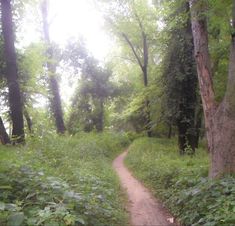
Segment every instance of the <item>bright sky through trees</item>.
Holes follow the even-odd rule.
[[[88,48],[92,53],[95,57],[102,61],[107,55],[110,49],[112,42],[103,29],[104,21],[101,14],[95,6],[92,0],[49,0],[49,12],[50,34],[51,40],[62,46],[71,38],[77,38],[81,36],[85,39]],[[18,40],[20,40],[19,45],[23,47],[28,46],[31,42],[35,42],[39,41],[42,35],[41,28],[42,27],[38,18],[41,18],[41,14],[40,9],[35,10],[35,5],[33,7],[34,9],[28,9],[26,14],[23,19],[23,24],[21,27],[21,31]],[[74,87],[71,87],[66,76],[62,76],[61,89],[62,99],[67,102],[70,98],[73,93]]]
[[[96,58],[101,59],[105,58],[110,48],[111,41],[105,33],[102,28],[104,23],[101,13],[95,7],[91,0],[50,0],[49,16],[50,28],[50,35],[52,40],[61,45],[64,45],[68,39],[72,37],[76,38],[80,36],[84,37],[86,41],[88,49],[93,53]],[[38,29],[37,25],[35,12],[34,12],[29,9],[27,14],[24,19],[24,23],[20,37],[23,38],[23,46],[25,46],[32,42],[36,40],[40,37],[40,29]],[[38,14],[41,12],[37,12]]]

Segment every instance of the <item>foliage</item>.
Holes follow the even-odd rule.
[[[213,1],[209,0],[208,18],[209,45],[212,62],[213,79],[216,98],[217,101],[221,101],[223,98],[225,93],[227,81],[227,77],[228,71],[228,63],[229,65],[228,59],[230,48],[230,40],[231,28],[230,23],[231,17],[232,1],[227,1],[222,3],[222,2],[217,0]],[[223,7],[225,13],[222,14],[221,7]]]
[[[41,100],[47,96],[46,81],[45,81],[43,65],[46,59],[46,57],[42,55],[45,53],[45,49],[42,43],[34,43],[24,49],[23,53],[18,53],[18,63],[19,75],[22,92],[22,99],[24,107],[28,109],[32,109],[32,106],[39,103],[38,99]]]
[[[208,162],[208,157],[203,148],[198,149],[194,157],[185,156],[180,158],[177,154],[177,148],[175,140],[140,138],[142,139],[135,140],[129,149],[129,153],[126,161],[130,169],[133,170],[134,174],[151,188],[157,196],[163,200],[166,206],[170,208],[171,212],[185,225],[209,225],[218,226],[222,225],[231,226],[235,224],[234,212],[235,210],[235,204],[234,200],[235,196],[235,177],[228,177],[218,180],[211,180],[207,178]]]
[[[121,77],[125,76],[124,81],[130,81],[133,87],[138,87],[138,90],[134,90],[128,97],[124,107],[121,112],[119,111],[118,117],[121,122],[119,125],[123,125],[122,130],[130,129],[136,132],[151,131],[150,107],[152,102],[146,94],[146,87],[153,82],[153,78],[156,77],[155,65],[156,53],[157,34],[158,29],[157,22],[157,16],[158,14],[155,7],[146,0],[128,1],[123,1],[115,0],[107,2],[108,1],[99,0],[103,3],[102,8],[105,18],[106,26],[116,39],[117,43],[120,47],[117,52],[118,55],[124,63],[122,68],[115,67],[118,71]],[[144,92],[145,98],[142,97]],[[128,79],[131,75],[132,79]],[[111,59],[115,61],[117,59]]]
[[[171,10],[171,16],[166,19],[172,22],[172,18],[174,15],[174,20],[180,21],[180,17],[187,17],[178,26],[174,28],[170,27],[171,28],[166,27],[164,31],[168,34],[169,40],[165,41],[168,47],[164,53],[164,58],[162,64],[162,71],[163,99],[163,108],[165,120],[175,124],[179,123],[186,120],[191,121],[192,115],[185,115],[189,112],[184,112],[189,110],[187,109],[195,109],[197,80],[196,67],[195,62],[193,56],[193,42],[190,25],[189,11],[184,4],[177,7],[173,13]]]
[[[113,134],[80,134],[75,137],[60,137],[48,134],[42,139],[31,138],[25,147],[19,147],[15,149],[8,147],[1,148],[0,153],[2,157],[0,161],[0,225],[92,225],[126,225],[126,218],[123,207],[121,203],[120,192],[118,181],[114,173],[111,169],[111,161],[129,142],[125,135]]]
[[[68,131],[73,134],[74,134],[80,130],[81,131],[89,132],[93,130],[96,130],[100,132],[103,131],[104,126],[105,112],[105,104],[107,100],[114,96],[117,91],[114,82],[111,82],[112,73],[108,67],[100,65],[99,61],[94,58],[86,49],[84,43],[80,40],[73,43],[69,43],[64,53],[64,62],[69,66],[70,66],[77,77],[77,89],[76,89],[72,99],[72,106],[68,122]]]

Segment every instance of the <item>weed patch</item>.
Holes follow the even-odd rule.
[[[118,180],[111,167],[112,159],[128,144],[128,140],[124,135],[104,134],[80,134],[75,137],[49,136],[38,139],[32,138],[24,147],[3,147],[0,151],[1,158],[0,163],[0,225],[18,226],[23,225],[46,225],[50,226],[69,225],[73,225],[118,226],[127,224],[127,217],[124,210]]]

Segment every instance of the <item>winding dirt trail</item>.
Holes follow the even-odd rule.
[[[121,182],[122,187],[126,190],[128,197],[129,201],[128,206],[128,211],[130,212],[131,222],[131,226],[176,226],[173,222],[172,224],[173,218],[162,206],[153,196],[148,189],[143,186],[140,182],[133,177],[128,169],[124,165],[124,160],[127,154],[127,150],[125,152],[118,156],[113,162],[113,166],[119,177]]]

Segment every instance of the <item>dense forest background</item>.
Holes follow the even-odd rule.
[[[64,42],[55,41],[53,28],[57,15],[53,16],[53,1],[45,0],[22,1],[14,0],[1,0],[0,51],[0,135],[1,142],[0,193],[0,225],[121,225],[125,225],[127,221],[120,198],[119,186],[114,174],[110,170],[110,163],[116,155],[132,142],[126,164],[134,171],[136,176],[149,185],[161,198],[184,225],[235,225],[234,215],[235,129],[235,1],[203,0],[161,0],[109,0],[88,1],[100,17],[103,31],[107,36],[107,40],[94,37],[99,52],[107,41],[105,57],[98,57],[83,34],[75,33]],[[84,18],[80,25],[89,26],[89,22]],[[66,24],[75,28],[77,21]],[[23,33],[27,28],[35,34]],[[68,0],[67,5],[79,7]],[[199,211],[193,213],[196,203]],[[43,187],[48,188],[48,193],[43,192]],[[63,26],[57,25],[63,33]],[[65,19],[69,12],[64,12]]]

